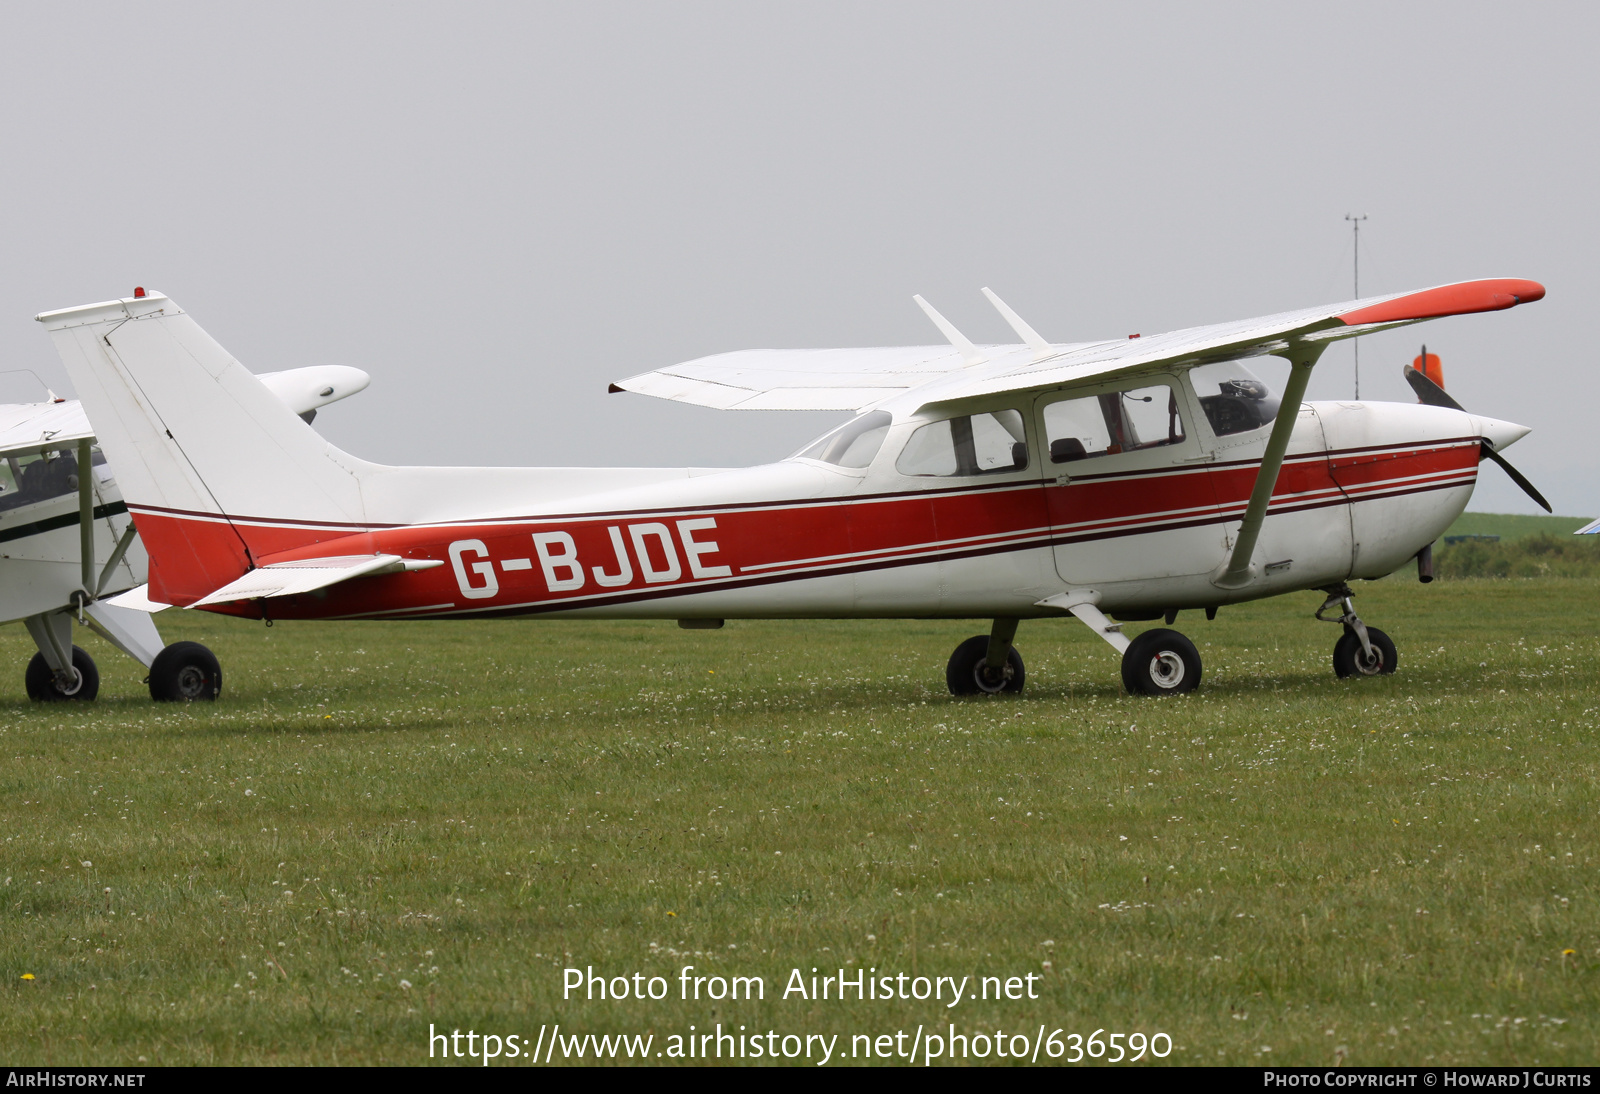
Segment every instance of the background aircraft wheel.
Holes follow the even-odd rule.
[[[151,667],[148,682],[152,699],[158,701],[216,700],[222,685],[222,674],[218,660],[208,648],[195,642],[183,641],[166,646],[157,656]]]
[[[1333,665],[1336,675],[1342,679],[1359,676],[1372,676],[1393,674],[1397,666],[1397,653],[1395,645],[1385,632],[1369,626],[1366,631],[1373,650],[1373,656],[1369,657],[1363,649],[1359,638],[1355,632],[1348,628],[1336,644],[1333,653]]]
[[[1195,645],[1179,632],[1158,627],[1140,634],[1132,640],[1122,659],[1122,675],[1125,688],[1132,695],[1169,695],[1193,691],[1199,686],[1201,675],[1201,660]]]
[[[952,695],[1018,693],[1022,691],[1025,683],[1025,670],[1023,660],[1014,646],[1009,650],[1006,667],[999,674],[992,674],[985,664],[989,642],[989,636],[977,635],[964,641],[956,648],[947,665],[947,685]]]
[[[26,691],[30,699],[38,701],[76,700],[89,701],[96,698],[99,683],[97,667],[91,657],[79,647],[72,646],[72,666],[76,678],[70,689],[63,688],[41,653],[36,653],[30,661],[25,672]]]

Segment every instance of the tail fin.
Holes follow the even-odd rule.
[[[350,534],[366,527],[360,479],[371,466],[332,447],[167,297],[153,294],[45,313],[35,317],[49,329],[151,557],[151,593],[157,599],[179,604],[192,602],[253,568],[256,557]]]

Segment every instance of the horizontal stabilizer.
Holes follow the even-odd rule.
[[[144,584],[97,603],[109,604],[122,608],[149,613],[156,613],[166,609],[172,605],[150,599],[148,584]]]
[[[441,560],[408,560],[395,555],[377,554],[305,559],[267,565],[253,570],[186,607],[192,608],[237,601],[294,595],[309,592],[358,577],[426,569],[444,565]]]

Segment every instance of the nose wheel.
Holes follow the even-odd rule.
[[[1335,673],[1340,679],[1394,674],[1397,667],[1397,652],[1394,642],[1384,631],[1366,625],[1354,611],[1352,600],[1353,594],[1347,584],[1324,588],[1327,598],[1315,614],[1317,620],[1342,624],[1344,632],[1334,647],[1332,660]],[[1326,614],[1338,608],[1342,614],[1336,616]]]

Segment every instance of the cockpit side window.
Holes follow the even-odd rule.
[[[1181,443],[1186,436],[1175,389],[1166,383],[1061,400],[1046,405],[1043,412],[1051,463],[1062,463]]]
[[[958,417],[930,423],[914,431],[896,461],[896,469],[901,475],[950,477],[983,475],[1027,469],[1029,461],[1023,419],[1018,411],[1007,409]]]
[[[1243,433],[1270,425],[1277,415],[1280,401],[1266,384],[1240,362],[1230,361],[1195,367],[1189,375],[1200,404],[1213,431],[1219,437]]]
[[[847,468],[858,469],[868,467],[880,448],[892,423],[892,416],[886,411],[872,411],[847,422],[801,451],[794,458],[813,459]]]
[[[76,492],[78,485],[78,463],[74,449],[65,449],[58,452],[53,451],[6,458],[0,474],[0,510],[14,508]]]

